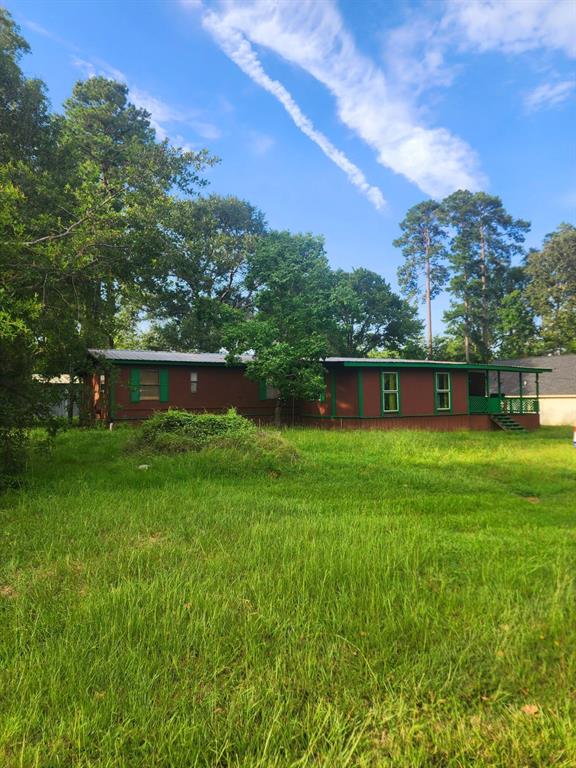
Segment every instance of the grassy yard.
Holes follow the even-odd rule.
[[[146,459],[124,452],[127,431],[68,432],[60,436],[52,450],[36,450],[26,488],[0,498],[0,766],[164,767],[381,766],[576,766],[576,455],[569,430],[542,429],[538,434],[290,431],[286,438],[301,452],[300,462],[283,468],[226,451]]]

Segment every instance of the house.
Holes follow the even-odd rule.
[[[323,427],[455,429],[536,428],[539,424],[538,383],[534,384],[536,394],[528,394],[522,385],[518,394],[510,399],[501,385],[505,373],[539,382],[539,375],[550,369],[519,365],[487,365],[434,361],[332,357],[325,359],[326,387],[319,401],[290,403],[285,416],[292,423]],[[109,422],[127,422],[145,419],[155,411],[172,407],[196,411],[222,412],[233,406],[242,414],[259,422],[272,421],[277,395],[265,382],[253,382],[245,374],[246,356],[231,366],[223,354],[91,349],[89,353],[95,371],[86,377],[93,418]]]
[[[523,394],[531,396],[538,395],[540,404],[540,419],[542,425],[576,425],[576,354],[567,354],[548,356],[534,356],[520,359],[498,361],[498,364],[515,366],[546,367],[552,371],[552,375],[543,377],[537,390],[533,379],[528,378],[523,383]],[[517,396],[519,389],[518,378],[506,372],[504,380],[506,392],[512,396]]]

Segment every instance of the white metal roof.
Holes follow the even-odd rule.
[[[227,355],[220,353],[189,353],[166,351],[136,350],[110,349],[89,349],[88,351],[92,356],[109,360],[143,362],[164,362],[197,363],[218,364],[225,365],[227,361]],[[252,359],[252,355],[242,355],[239,359],[243,362],[247,362]]]

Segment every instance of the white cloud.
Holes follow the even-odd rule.
[[[205,25],[218,40],[229,56],[257,82],[278,97],[289,111],[297,106],[282,84],[267,77],[248,41],[267,48],[303,69],[326,87],[335,97],[339,117],[344,124],[375,150],[379,162],[410,180],[426,193],[435,196],[443,196],[459,188],[480,189],[486,181],[479,170],[475,154],[466,143],[443,128],[429,128],[423,125],[410,99],[401,96],[391,88],[382,70],[357,51],[353,39],[346,30],[336,7],[329,1],[301,0],[297,3],[285,3],[280,0],[262,0],[247,2],[223,0],[217,13],[208,13],[204,18]]]
[[[253,154],[257,156],[263,156],[269,153],[276,143],[273,137],[256,131],[252,131],[249,138],[249,147]]]
[[[480,51],[499,50],[509,53],[520,53],[539,48],[556,49],[571,57],[576,57],[576,5],[573,0],[448,0],[447,11],[443,22],[445,26],[457,28],[464,36],[463,43]]]
[[[221,137],[221,132],[218,127],[205,120],[195,110],[183,110],[171,105],[142,89],[130,84],[124,73],[100,59],[87,60],[74,56],[71,63],[87,77],[102,76],[127,84],[129,88],[129,98],[138,107],[150,113],[150,122],[158,137],[161,141],[170,137],[185,149],[188,145],[180,134],[174,135],[173,129],[176,124],[185,125],[192,128],[198,135],[207,140],[214,140]]]
[[[75,56],[71,57],[71,62],[74,67],[82,72],[84,76],[88,78],[95,77],[97,74],[97,70],[95,65],[91,62],[85,59]]]
[[[79,51],[77,46],[65,39],[55,34],[33,20],[25,19],[21,22],[26,28],[55,42],[59,45],[74,51]]]
[[[434,86],[448,86],[452,84],[455,73],[454,68],[447,64],[445,54],[448,46],[445,33],[439,20],[431,15],[425,16],[421,13],[411,12],[405,24],[386,32],[384,39],[384,57],[386,72],[391,86],[401,92],[410,93],[413,97]]]
[[[524,102],[526,109],[531,112],[556,106],[570,98],[576,86],[576,81],[572,80],[568,80],[555,83],[545,83],[537,87],[525,96]]]
[[[349,160],[347,156],[333,145],[326,136],[316,129],[311,121],[302,111],[286,88],[278,81],[273,79],[266,74],[256,54],[242,31],[229,24],[227,19],[210,11],[204,17],[203,24],[211,33],[228,56],[255,82],[277,98],[300,130],[319,146],[322,151],[347,175],[349,179],[373,204],[377,209],[381,209],[385,203],[383,195],[378,188],[369,184],[361,170]]]

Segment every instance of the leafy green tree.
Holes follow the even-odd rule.
[[[528,299],[531,306],[540,319],[540,332],[542,350],[546,352],[576,352],[576,227],[564,222],[552,233],[546,236],[542,249],[538,251],[532,251],[527,255],[526,271],[531,280],[527,288]]]
[[[249,305],[251,298],[245,284],[248,263],[266,230],[266,225],[263,213],[247,202],[232,196],[223,197],[213,195],[197,200],[174,200],[170,207],[169,225],[170,243],[162,255],[159,266],[162,278],[154,281],[149,292],[150,312],[154,319],[152,333],[156,343],[166,348],[182,350],[218,351],[222,346],[225,327],[236,320]]]
[[[443,290],[448,278],[448,271],[446,265],[446,229],[443,218],[441,204],[433,200],[421,202],[410,209],[400,225],[403,234],[393,242],[394,246],[401,249],[405,259],[398,271],[398,280],[403,293],[410,299],[422,299],[426,306],[428,349],[429,358],[433,356],[433,339],[431,301]]]
[[[43,86],[38,80],[26,79],[19,66],[20,57],[29,49],[8,12],[0,7],[0,486],[12,481],[25,461],[25,429],[37,418],[46,414],[47,402],[46,393],[33,378],[38,354],[37,331],[41,305],[40,290],[30,290],[41,275],[40,264],[29,258],[22,241],[34,236],[41,225],[45,203],[46,172],[50,165],[50,150],[54,135]]]
[[[156,140],[148,114],[129,104],[126,86],[98,77],[76,85],[62,117],[51,115],[42,82],[25,78],[18,63],[28,47],[8,13],[0,9],[0,293],[2,300],[0,378],[4,381],[21,371],[19,390],[25,391],[32,372],[45,374],[78,373],[84,364],[86,346],[113,345],[120,335],[128,333],[127,323],[139,319],[126,308],[135,306],[158,271],[159,256],[170,245],[166,218],[175,194],[194,195],[203,182],[199,174],[213,160],[205,152],[187,153]],[[23,428],[39,411],[30,396],[27,406],[11,408]]]
[[[332,295],[335,334],[333,340],[334,353],[345,356],[365,356],[375,349],[383,347],[393,350],[399,350],[409,342],[417,338],[421,330],[421,324],[417,318],[415,310],[405,301],[393,292],[385,279],[376,273],[363,268],[358,268],[349,273],[342,271],[335,272],[335,284]]]
[[[512,267],[507,273],[505,291],[498,307],[494,333],[500,358],[516,358],[530,355],[536,351],[536,332],[535,317],[527,299],[527,287],[529,283],[529,277],[524,267]]]
[[[249,261],[245,283],[252,295],[255,312],[229,327],[226,340],[231,361],[244,353],[254,353],[255,357],[247,366],[247,375],[254,380],[263,381],[278,390],[276,421],[280,419],[281,403],[293,398],[314,399],[320,397],[324,387],[324,371],[322,360],[329,354],[332,317],[332,299],[333,277],[326,258],[323,239],[307,234],[294,235],[287,232],[272,232],[260,240],[255,252]]]
[[[445,316],[452,335],[462,337],[465,357],[468,362],[472,357],[485,361],[489,359],[495,347],[494,328],[499,305],[506,292],[506,277],[513,257],[522,253],[522,244],[530,227],[529,223],[520,219],[513,219],[505,210],[500,199],[482,192],[474,193],[460,189],[442,202],[443,213],[452,233],[449,255],[451,274],[449,289],[453,297],[450,309]]]
[[[52,137],[50,132],[51,122],[44,84],[39,79],[25,78],[19,64],[21,57],[30,51],[27,41],[20,35],[19,29],[6,9],[0,7],[0,163],[16,163],[36,160],[40,162],[42,157],[47,151]]]
[[[59,193],[53,200],[53,217],[45,226],[45,234],[24,243],[32,259],[44,259],[48,265],[42,289],[42,308],[41,323],[44,340],[45,366],[49,373],[69,372],[71,377],[81,371],[85,363],[85,348],[91,346],[114,346],[116,338],[131,334],[125,323],[131,318],[137,323],[138,316],[122,310],[142,302],[145,288],[158,271],[158,256],[167,246],[166,212],[170,207],[173,191],[190,195],[203,183],[198,174],[211,159],[204,152],[190,153],[171,147],[166,141],[157,143],[147,112],[130,105],[126,86],[103,78],[93,78],[76,84],[60,121],[59,150],[61,161],[58,165]]]

